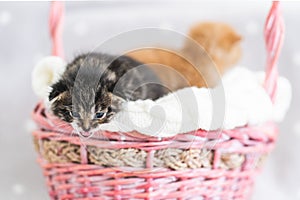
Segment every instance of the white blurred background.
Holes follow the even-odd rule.
[[[49,2],[16,3],[8,2],[0,2],[0,159],[0,199],[13,200],[35,200],[48,199],[42,172],[36,162],[36,154],[33,147],[30,131],[33,125],[30,121],[30,114],[37,100],[31,89],[31,71],[38,60],[50,54],[51,48],[48,31],[48,20]],[[243,37],[243,57],[240,64],[245,65],[254,70],[263,70],[265,61],[265,49],[262,31],[266,15],[272,2],[243,1],[237,2],[212,1],[208,2],[172,1],[104,1],[91,3],[75,2],[67,2],[64,37],[64,44],[68,60],[78,53],[93,49],[99,44],[112,36],[122,32],[144,27],[156,27],[170,29],[185,33],[194,22],[208,20],[214,20],[227,22],[233,25]],[[283,2],[282,4],[286,27],[286,38],[279,64],[279,72],[291,80],[293,87],[293,102],[285,120],[280,126],[281,131],[276,148],[272,153],[267,162],[262,175],[258,179],[254,193],[253,200],[263,200],[267,199],[278,200],[286,199],[291,200],[300,199],[300,144],[300,118],[299,114],[300,88],[300,41],[300,2]],[[177,43],[181,41],[173,41]]]

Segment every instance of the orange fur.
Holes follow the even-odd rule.
[[[192,39],[187,39],[182,50],[175,50],[158,48],[142,49],[128,53],[128,55],[143,63],[151,65],[152,69],[158,74],[164,84],[172,91],[188,86],[209,87],[213,87],[218,81],[219,75],[222,75],[226,70],[234,65],[239,59],[241,55],[240,41],[241,37],[235,32],[233,28],[226,24],[213,22],[206,22],[197,24],[191,28],[188,35]],[[167,66],[169,67],[160,67],[160,65]],[[198,43],[201,47],[194,45]]]

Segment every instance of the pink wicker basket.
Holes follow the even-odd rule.
[[[221,133],[207,132],[200,130],[159,141],[155,138],[147,138],[137,133],[121,133],[103,132],[98,134],[83,143],[79,137],[71,135],[67,125],[57,129],[59,121],[55,120],[46,114],[43,105],[39,103],[33,114],[34,120],[40,125],[40,129],[33,132],[35,143],[40,156],[39,162],[43,168],[50,194],[53,199],[175,199],[188,199],[193,198],[213,199],[217,197],[221,199],[247,199],[250,195],[255,177],[259,171],[263,160],[273,147],[277,132],[277,127],[270,123],[257,127],[246,127],[225,131]]]
[[[78,135],[73,135],[71,127],[47,113],[43,103],[39,103],[34,110],[32,116],[39,128],[33,132],[34,141],[39,157],[38,161],[43,169],[51,199],[151,199],[227,199],[241,200],[250,198],[255,178],[260,171],[262,162],[273,148],[278,133],[276,125],[271,122],[256,126],[247,126],[230,130],[224,130],[220,132],[197,130],[170,138],[163,139],[145,136],[136,132],[123,133],[100,131],[84,142]],[[267,19],[266,28],[266,36],[269,55],[276,55],[268,57],[266,87],[272,98],[276,90],[276,70],[274,66],[279,53],[280,43],[276,47],[272,46],[276,37],[282,36],[282,32],[277,36],[272,31],[276,25],[272,25],[269,31]],[[273,6],[268,19],[277,9],[277,1]],[[53,50],[54,54],[60,54],[61,51]],[[279,21],[272,18],[273,23]]]

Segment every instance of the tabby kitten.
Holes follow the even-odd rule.
[[[117,57],[110,55],[98,53],[82,54],[75,58],[72,62],[68,64],[65,71],[59,81],[51,86],[52,90],[49,95],[50,109],[54,115],[58,117],[62,120],[71,124],[76,131],[83,133],[96,131],[100,124],[109,122],[120,109],[121,104],[126,100],[149,99],[156,99],[167,93],[161,85],[159,80],[155,74],[145,65],[127,56],[121,56]]]

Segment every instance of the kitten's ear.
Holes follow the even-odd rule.
[[[229,37],[231,44],[234,44],[239,42],[243,39],[242,38],[240,35],[236,34],[232,34],[230,38]]]
[[[111,107],[113,111],[118,111],[120,110],[122,105],[126,100],[112,93],[109,93],[109,94],[111,98]]]
[[[62,82],[64,81],[60,81],[58,82],[53,85],[52,86],[52,90],[49,95],[49,101],[51,101],[56,98],[63,93],[68,90],[68,88],[66,84],[67,83]]]

